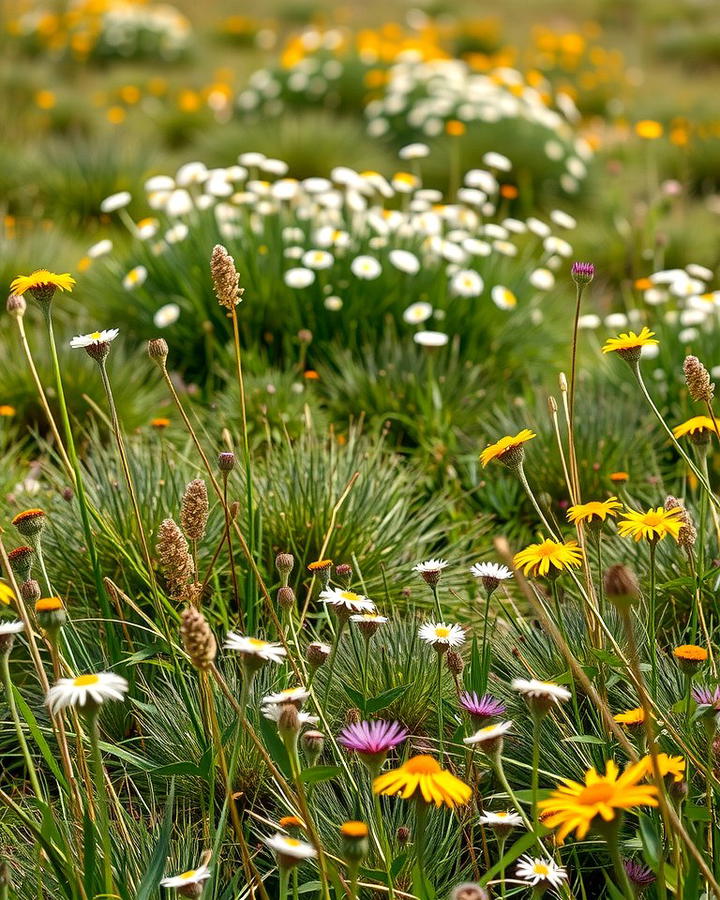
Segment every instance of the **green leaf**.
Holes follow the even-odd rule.
[[[315,766],[305,770],[300,775],[300,780],[306,784],[314,784],[319,782],[326,781],[341,775],[343,770],[337,766]]]
[[[421,871],[418,865],[414,865],[413,872],[412,892],[421,900],[435,900],[436,894],[434,888],[425,875]]]
[[[660,842],[657,824],[649,817],[644,815],[639,817],[639,826],[645,859],[652,869],[656,872],[658,866]]]
[[[291,778],[291,768],[287,752],[283,743],[278,734],[276,725],[269,720],[261,716],[259,720],[259,729],[266,747],[272,759],[278,767],[287,778]]]
[[[408,690],[409,685],[399,685],[384,692],[377,697],[367,702],[366,707],[366,713],[372,713],[377,712],[388,707]]]
[[[357,690],[346,683],[344,689],[354,706],[358,707],[360,709],[364,710],[366,701],[361,691]]]
[[[686,818],[693,821],[706,823],[710,821],[710,816],[706,807],[686,803],[683,807],[683,813]]]
[[[603,746],[606,744],[605,740],[596,736],[586,735],[579,735],[577,736],[569,736],[562,739],[563,742],[573,743],[588,744]]]
[[[493,879],[504,869],[505,869],[534,844],[537,842],[537,835],[533,832],[527,832],[507,850],[501,859],[490,869],[482,876],[479,883],[483,886]]]
[[[13,691],[18,709],[22,717],[26,722],[29,731],[34,741],[37,745],[46,763],[51,770],[55,779],[59,782],[63,789],[67,792],[68,788],[66,780],[56,760],[55,755],[51,750],[41,730],[33,713],[16,687],[13,685]]]
[[[186,761],[179,762],[168,764],[147,770],[149,775],[162,776],[189,775],[191,776],[204,777],[201,767],[194,763]]]
[[[164,818],[156,846],[145,874],[138,888],[136,900],[147,900],[157,892],[158,884],[162,877],[166,862],[174,820],[174,804],[175,782],[172,778],[166,804]]]

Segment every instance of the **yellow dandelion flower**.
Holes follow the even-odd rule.
[[[425,755],[419,755],[411,758],[398,768],[378,776],[373,783],[373,790],[376,794],[391,795],[399,794],[404,800],[416,796],[421,796],[426,803],[433,803],[438,807],[444,804],[451,808],[468,803],[473,792],[470,787],[447,771],[442,769],[435,758]]]
[[[617,723],[631,727],[638,726],[645,723],[645,715],[642,707],[637,707],[615,715],[613,718]]]
[[[691,436],[711,432],[716,433],[715,425],[709,417],[700,415],[691,418],[672,429],[676,439],[687,435]]]
[[[0,605],[10,605],[15,599],[15,595],[11,587],[3,582],[0,582]]]
[[[16,408],[8,404],[0,405],[0,417],[12,417],[16,415]]]
[[[606,822],[614,821],[619,812],[641,806],[658,806],[656,786],[640,783],[646,774],[646,764],[642,761],[629,765],[621,775],[616,764],[611,760],[606,762],[605,774],[601,775],[593,768],[588,769],[582,784],[565,778],[548,799],[539,803],[539,808],[544,813],[543,822],[548,828],[557,828],[557,839],[561,844],[567,835],[574,831],[579,840],[585,837],[596,819]]]
[[[673,651],[674,656],[680,660],[694,662],[703,662],[707,660],[708,656],[708,652],[705,648],[695,645],[682,645],[675,648]]]
[[[670,534],[676,541],[684,524],[681,518],[682,509],[674,508],[667,510],[661,507],[655,509],[651,508],[646,512],[640,512],[628,510],[624,513],[625,517],[618,524],[618,531],[622,537],[631,537],[638,541],[645,539],[649,541],[658,541]]]
[[[69,273],[57,274],[44,269],[39,269],[26,276],[16,276],[11,283],[10,289],[13,294],[23,294],[27,291],[33,292],[38,291],[44,293],[52,289],[53,294],[56,289],[71,291],[76,282]]]
[[[490,445],[481,453],[480,458],[483,468],[487,465],[492,459],[497,459],[506,463],[511,455],[526,442],[536,437],[534,433],[528,429],[524,429],[514,436],[505,436],[495,443]]]
[[[682,781],[685,775],[686,763],[682,756],[670,756],[664,753],[659,753],[656,758],[661,777],[671,776],[673,781],[678,782]],[[653,776],[654,772],[651,755],[647,755],[639,761],[645,766],[645,777],[649,777]]]
[[[635,126],[635,131],[638,136],[646,140],[652,140],[660,138],[663,133],[663,127],[661,123],[654,120],[639,120]]]
[[[604,501],[593,501],[582,504],[575,505],[569,508],[567,515],[568,520],[574,524],[581,523],[590,523],[596,520],[605,521],[608,516],[614,518],[617,514],[617,510],[622,509],[622,504],[613,496]]]
[[[560,543],[546,538],[542,543],[533,544],[515,554],[513,564],[517,567],[522,567],[525,575],[545,576],[551,573],[551,567],[558,572],[581,565],[583,554],[576,541],[572,540],[565,543]]]
[[[602,349],[602,353],[618,352],[622,355],[631,355],[637,359],[642,347],[660,343],[653,338],[654,333],[644,326],[638,335],[632,331],[625,333],[621,333],[617,338],[608,338]]]

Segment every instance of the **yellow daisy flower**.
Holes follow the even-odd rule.
[[[525,575],[542,576],[549,575],[552,566],[558,571],[580,566],[582,562],[582,552],[576,541],[572,540],[565,543],[560,543],[546,538],[542,543],[533,544],[515,554],[513,564],[517,567],[522,567]]]
[[[673,428],[673,434],[676,439],[687,435],[693,438],[693,436],[704,437],[706,441],[710,438],[708,433],[716,433],[715,425],[711,419],[707,416],[695,416]]]
[[[576,524],[580,522],[589,524],[593,523],[597,524],[597,520],[604,522],[608,516],[615,518],[617,514],[617,510],[622,508],[622,504],[617,499],[617,497],[613,496],[604,501],[593,501],[582,504],[575,505],[569,508],[567,514],[567,518],[571,523]]]
[[[637,707],[617,714],[613,717],[616,722],[631,727],[638,726],[644,723],[645,719],[644,711],[642,707]]]
[[[11,587],[4,582],[0,582],[0,604],[8,605],[15,600],[15,595]]]
[[[660,343],[653,338],[654,333],[644,326],[639,334],[632,331],[626,333],[622,333],[617,337],[608,339],[602,349],[602,353],[617,352],[626,359],[635,360],[639,359],[642,347]]]
[[[514,436],[505,436],[495,443],[490,445],[481,453],[480,458],[483,467],[486,467],[489,462],[496,459],[507,464],[512,462],[513,451],[520,449],[524,443],[536,437],[534,433],[528,429],[524,429]]]
[[[664,753],[659,753],[657,756],[657,762],[661,777],[671,776],[673,781],[678,782],[682,781],[684,777],[686,768],[686,762],[682,756],[670,756]],[[648,755],[640,759],[640,763],[645,765],[645,777],[652,777],[654,773],[652,761],[652,757]]]
[[[675,648],[673,652],[674,656],[680,660],[694,662],[703,662],[707,660],[708,656],[708,651],[703,647],[696,645],[682,645]]]
[[[605,775],[600,775],[593,767],[587,771],[582,784],[565,778],[548,799],[539,803],[539,808],[543,813],[543,823],[550,828],[558,828],[556,838],[560,844],[570,832],[574,831],[578,839],[584,839],[596,818],[609,823],[615,819],[619,811],[641,806],[658,806],[657,789],[654,785],[639,784],[646,775],[646,765],[642,760],[627,767],[621,775],[615,763],[611,760],[606,762]]]
[[[56,289],[71,291],[76,282],[69,273],[57,274],[41,268],[26,276],[18,276],[11,282],[10,289],[12,293],[20,295],[30,291],[35,297],[37,292],[43,297],[52,296]]]
[[[643,512],[628,510],[624,513],[625,518],[618,523],[618,531],[622,537],[632,537],[637,541],[644,539],[651,541],[658,541],[670,534],[676,541],[684,524],[681,517],[682,510],[678,507],[667,510],[661,507]]]
[[[373,783],[373,790],[376,794],[391,795],[399,794],[404,799],[408,799],[419,794],[426,803],[433,803],[438,807],[444,804],[451,808],[468,803],[473,792],[470,787],[447,771],[442,769],[437,761],[432,756],[420,755],[411,758],[398,768],[378,776]]]

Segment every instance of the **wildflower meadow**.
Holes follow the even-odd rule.
[[[0,900],[163,900],[510,900],[709,900],[720,897],[720,438],[716,398],[720,294],[720,123],[712,91],[720,60],[720,14],[711,2],[644,0],[372,3],[109,0],[9,0],[0,13],[0,97],[6,134],[0,148],[0,279],[6,296],[0,346]]]

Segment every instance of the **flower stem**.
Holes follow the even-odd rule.
[[[651,660],[651,692],[654,699],[657,695],[657,661],[656,638],[657,627],[656,616],[656,541],[650,541],[650,586],[649,609],[650,645],[649,649]]]
[[[28,748],[17,709],[9,668],[9,652],[5,652],[0,655],[0,670],[9,708],[30,780],[34,793],[39,800],[43,800],[43,793],[38,780],[37,773]]]
[[[539,823],[538,794],[539,780],[539,765],[540,733],[542,716],[536,713],[533,716],[533,726],[532,739],[533,743],[532,754],[531,789],[532,803],[533,823],[536,828]]]
[[[100,749],[99,709],[88,710],[87,716],[89,735],[91,747],[91,760],[93,772],[98,819],[96,826],[100,831],[103,853],[103,861],[105,893],[109,895],[113,894],[112,855],[112,848],[109,821],[107,795],[105,781],[105,776]]]
[[[437,653],[437,704],[438,726],[439,752],[439,756],[440,764],[442,765],[444,754],[444,721],[443,708],[442,685],[442,675],[443,653]]]

